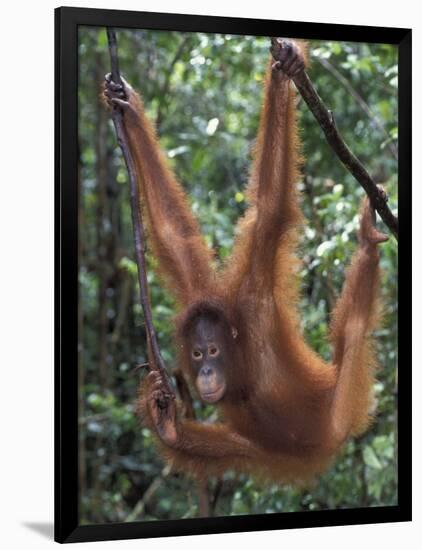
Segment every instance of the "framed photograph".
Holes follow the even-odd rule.
[[[73,8],[60,8],[55,11],[56,93],[56,203],[55,540],[69,542],[401,521],[411,520],[411,315],[411,171],[411,30]]]

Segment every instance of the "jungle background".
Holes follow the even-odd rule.
[[[200,507],[198,486],[185,476],[172,474],[157,455],[150,430],[141,427],[134,411],[137,387],[144,374],[135,366],[146,362],[145,331],[139,297],[133,245],[128,178],[109,115],[101,100],[101,85],[110,65],[105,29],[79,27],[79,287],[79,512],[81,524],[197,517]],[[235,222],[246,208],[244,193],[261,103],[263,78],[268,56],[269,38],[213,34],[118,30],[120,73],[142,94],[149,116],[155,121],[163,149],[188,194],[207,241],[223,259],[230,253]],[[374,335],[380,365],[375,390],[378,411],[370,430],[360,438],[349,441],[329,471],[309,487],[261,486],[248,477],[227,472],[222,482],[208,480],[212,514],[217,516],[392,505],[397,504],[396,424],[397,356],[397,243],[392,236],[381,252],[383,323]],[[355,249],[359,205],[364,192],[325,142],[322,131],[304,104],[298,100],[305,162],[299,188],[306,221],[298,253],[303,261],[300,274],[302,293],[300,308],[303,330],[308,343],[328,360],[330,356],[327,334],[330,312],[343,283],[345,268]],[[309,48],[311,63],[308,73],[334,117],[343,137],[376,181],[385,185],[393,212],[397,213],[397,49],[391,45],[312,41]],[[174,303],[153,272],[154,262],[149,256],[149,280],[154,321],[164,359],[169,366],[175,366],[172,339]],[[214,408],[194,402],[198,418],[210,418]]]

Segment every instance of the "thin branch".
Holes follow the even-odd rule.
[[[210,517],[210,501],[208,485],[208,479],[200,480],[197,482],[198,488],[199,505],[198,510],[198,517]]]
[[[128,522],[139,521],[142,517],[145,511],[145,508],[154,496],[166,478],[170,475],[171,471],[171,467],[168,465],[166,465],[159,476],[155,478],[146,490],[143,495],[143,496],[124,520],[124,522]]]
[[[216,483],[211,501],[210,506],[210,515],[214,517],[216,509],[218,501],[218,500],[222,492],[223,484],[224,483],[222,478],[218,478],[216,482]]]
[[[165,365],[161,354],[153,324],[146,272],[145,245],[145,232],[139,205],[139,193],[137,183],[136,172],[134,162],[129,148],[123,120],[123,113],[119,107],[114,106],[112,112],[112,117],[116,132],[118,142],[122,152],[125,161],[129,176],[131,196],[131,204],[132,218],[135,246],[135,253],[138,270],[138,276],[140,292],[140,300],[143,310],[147,335],[148,347],[148,351],[151,356],[151,368],[159,370],[167,384],[166,390],[169,396],[174,396],[171,381],[167,373]],[[113,29],[107,28],[107,33],[108,39],[112,73],[112,78],[115,83],[123,84],[119,72],[116,34]]]
[[[176,382],[176,386],[180,397],[183,404],[184,408],[183,415],[188,419],[195,419],[196,416],[193,403],[193,399],[188,385],[184,376],[180,368],[173,369],[173,374]]]
[[[327,109],[314,87],[307,73],[304,69],[292,78],[301,95],[321,127],[329,144],[343,164],[365,190],[374,208],[379,214],[381,218],[398,240],[398,221],[389,208],[386,201],[385,194],[380,190],[364,167],[348,147],[342,138],[335,124],[333,113]],[[274,49],[273,56],[276,61],[278,60],[276,55],[277,49]],[[277,39],[273,37],[272,44],[277,43]],[[277,48],[280,52],[282,48]]]
[[[147,337],[148,352],[150,368],[156,368],[161,371],[168,384],[167,392],[174,397],[174,393],[161,355],[152,321],[152,315],[148,292],[148,286],[146,274],[145,247],[145,234],[139,204],[138,188],[134,163],[129,149],[123,121],[123,115],[120,109],[115,107],[112,112],[112,116],[116,131],[117,138],[125,160],[129,176],[131,192],[131,204],[136,256],[140,290],[140,299],[144,314]],[[145,506],[171,471],[170,467],[166,465],[160,477],[155,479],[145,493],[143,497],[124,521],[132,521],[144,513]],[[117,44],[114,30],[107,28],[112,71],[112,78],[115,83],[122,83],[118,67]],[[196,418],[192,400],[187,384],[180,370],[176,379],[183,400],[184,400],[188,417]],[[202,481],[198,483],[199,499],[199,515],[208,516],[210,512],[208,486],[208,481]]]
[[[361,163],[348,147],[342,138],[336,127],[333,115],[326,107],[318,95],[313,85],[305,71],[301,71],[293,80],[300,93],[322,128],[328,142],[343,164],[361,185],[365,190],[370,199],[373,206],[377,211],[384,222],[390,229],[398,241],[398,221],[389,208],[384,195]]]
[[[181,369],[178,368],[173,371],[175,377],[177,389],[184,406],[184,418],[196,420],[196,415],[193,403],[193,399],[187,382]],[[212,516],[210,501],[209,486],[208,478],[197,481],[199,502],[198,513],[199,517],[208,517]]]

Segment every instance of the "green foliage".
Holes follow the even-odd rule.
[[[99,100],[102,78],[109,68],[106,34],[102,29],[81,27],[80,34],[79,125],[80,175],[80,233],[79,268],[81,316],[79,320],[80,462],[80,520],[89,523],[193,517],[198,514],[198,492],[194,484],[184,476],[169,474],[156,452],[151,431],[140,426],[133,407],[142,370],[133,367],[146,361],[145,337],[134,258],[127,175],[109,117]],[[233,226],[246,207],[244,194],[261,103],[263,77],[268,55],[268,39],[222,35],[118,30],[120,67],[123,75],[143,95],[149,116],[156,121],[163,149],[188,193],[209,245],[216,249],[221,260],[229,255],[233,241]],[[349,442],[330,470],[311,487],[303,488],[273,485],[263,487],[248,477],[227,472],[218,495],[215,515],[247,514],[396,504],[396,456],[397,245],[393,238],[382,247],[382,283],[383,323],[375,335],[380,368],[374,392],[378,412],[368,433]],[[327,359],[331,358],[327,332],[330,311],[343,283],[345,268],[355,248],[359,206],[363,192],[326,143],[321,130],[301,101],[299,106],[305,162],[299,187],[306,223],[300,245],[302,300],[300,304],[303,331],[310,345]],[[376,180],[386,186],[393,211],[397,209],[397,49],[389,45],[325,42],[310,43],[310,75],[347,142]],[[154,322],[165,360],[173,366],[172,336],[174,303],[157,278],[152,258],[148,258]],[[195,402],[199,418],[208,418],[214,411]],[[217,480],[210,480],[211,493],[217,492]]]

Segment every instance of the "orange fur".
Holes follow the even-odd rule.
[[[283,73],[268,66],[263,105],[253,167],[247,193],[250,206],[238,227],[238,234],[231,258],[218,273],[213,270],[211,252],[200,235],[198,223],[192,215],[182,189],[171,173],[159,148],[154,129],[146,117],[141,99],[130,89],[124,120],[138,175],[142,202],[145,206],[152,248],[171,291],[175,294],[182,309],[178,319],[177,340],[180,366],[191,376],[189,364],[189,343],[183,335],[183,328],[193,310],[214,308],[239,335],[230,345],[230,362],[227,366],[228,392],[219,405],[224,421],[221,425],[208,425],[181,418],[177,419],[178,444],[172,447],[158,441],[163,455],[175,468],[199,476],[220,475],[229,468],[252,473],[262,478],[288,482],[308,480],[325,469],[346,438],[365,429],[370,420],[371,391],[375,361],[368,336],[376,321],[376,295],[378,284],[378,250],[368,237],[369,203],[365,205],[359,248],[348,271],[343,291],[334,312],[331,333],[334,346],[333,364],[327,364],[306,345],[300,332],[296,306],[298,299],[295,250],[298,228],[302,221],[295,184],[298,178],[300,160],[293,85]],[[148,411],[149,387],[141,388],[137,411],[154,431]]]

